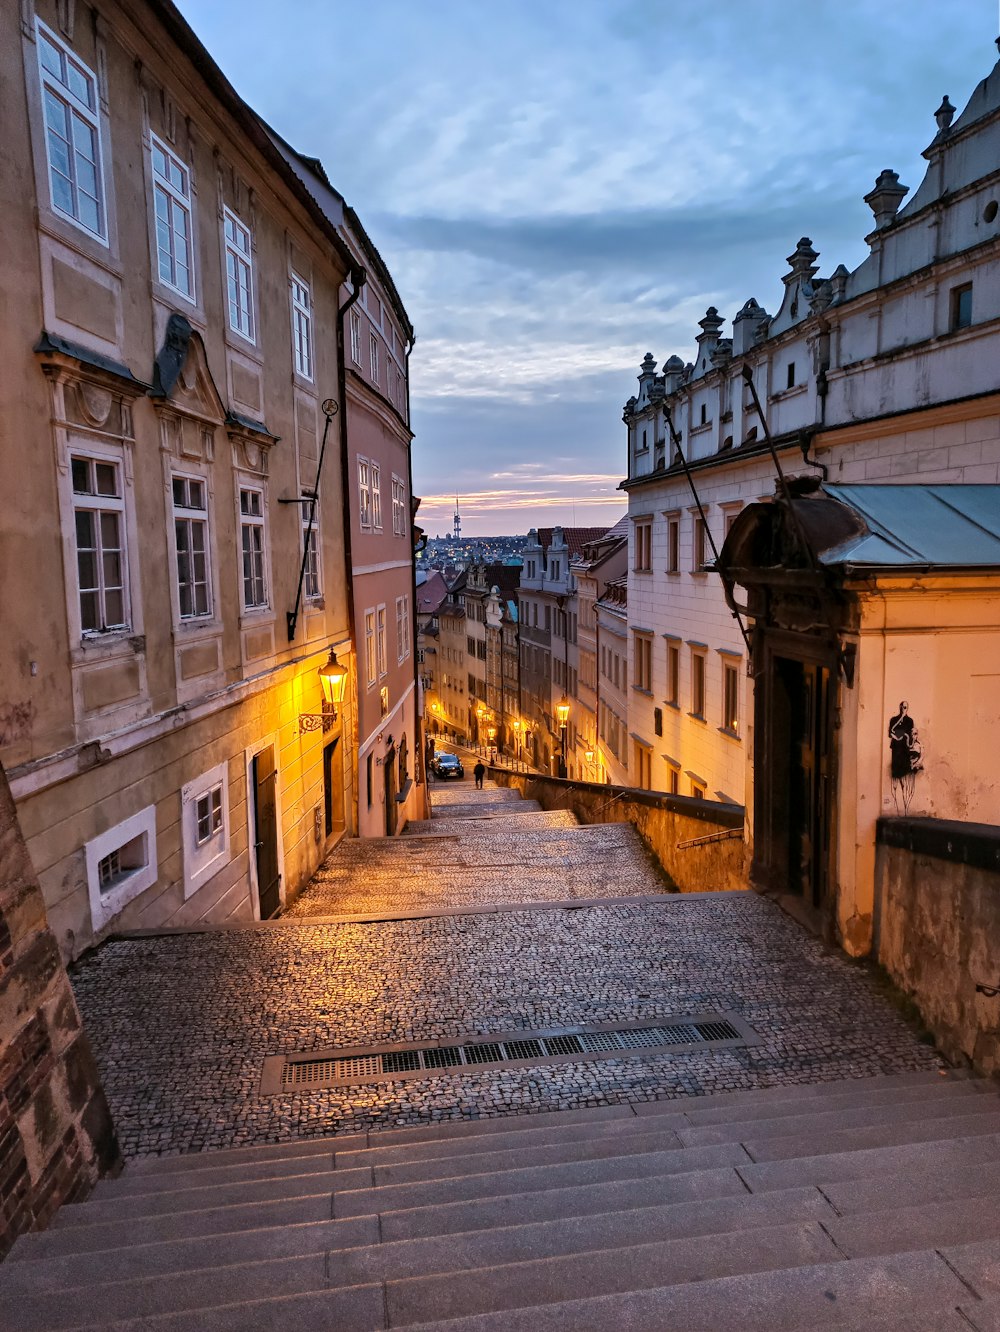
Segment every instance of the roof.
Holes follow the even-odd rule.
[[[1000,567],[1000,485],[907,485],[824,485],[821,492],[852,509],[863,525],[863,532],[843,535],[835,544],[816,550],[824,564],[845,564],[881,567]]]
[[[630,518],[626,513],[614,526],[602,532],[600,537],[586,544],[580,553],[571,558],[571,562],[578,567],[588,566],[592,569],[600,565],[625,543],[627,543],[630,527]]]
[[[604,527],[563,528],[562,532],[570,558],[582,552],[584,546],[590,543],[601,539],[608,529]],[[543,550],[547,551],[552,542],[554,528],[539,528],[537,531],[539,543]]]
[[[597,604],[623,608],[627,606],[627,577],[609,581],[606,585],[603,593],[597,600]]]
[[[417,614],[435,614],[448,596],[447,583],[439,571],[433,569],[417,587],[416,606]]]
[[[498,563],[491,563],[480,566],[489,589],[496,587],[502,592],[509,592],[516,591],[520,585],[521,566]]]

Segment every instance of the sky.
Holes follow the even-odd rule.
[[[997,0],[716,0],[711,6],[648,0],[370,0],[362,6],[331,0],[180,0],[180,9],[240,94],[297,149],[322,159],[334,184],[357,211],[388,264],[416,331],[411,371],[414,482],[423,525],[433,536],[448,530],[458,494],[465,535],[518,534],[533,526],[613,524],[624,511],[625,431],[620,417],[645,352],[693,360],[697,320],[714,304],[728,321],[751,295],[774,313],[788,256],[803,235],[820,251],[820,275],[862,262],[873,217],[862,198],[886,166],[914,191],[926,165],[920,155],[937,130],[932,115],[946,92],[960,110],[996,60]]]

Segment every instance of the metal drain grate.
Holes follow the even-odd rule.
[[[756,1034],[736,1015],[710,1015],[663,1020],[653,1025],[636,1023],[533,1033],[519,1032],[464,1044],[278,1056],[267,1057],[260,1089],[265,1094],[274,1094],[293,1087],[312,1088],[448,1072],[458,1069],[584,1058],[597,1059],[654,1051],[669,1053],[694,1051],[707,1045],[725,1046],[757,1044]]]

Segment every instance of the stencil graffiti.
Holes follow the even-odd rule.
[[[905,701],[900,701],[898,712],[889,720],[888,730],[892,792],[896,813],[906,814],[914,793],[916,774],[922,770],[922,749],[918,733]]]

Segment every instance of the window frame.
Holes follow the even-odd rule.
[[[303,593],[307,600],[314,601],[323,596],[322,555],[320,538],[319,503],[315,501],[312,506],[301,505],[301,530],[303,570]]]
[[[956,285],[950,288],[949,297],[949,331],[954,332],[971,327],[973,322],[973,284],[970,280]],[[967,297],[967,310],[963,310]]]
[[[126,505],[124,459],[88,447],[78,448],[69,446],[69,480],[73,525],[74,568],[76,585],[75,603],[81,638],[88,641],[107,641],[111,635],[124,635],[131,632],[131,604],[129,580],[128,537],[128,517]],[[94,526],[97,544],[93,548],[98,586],[87,589],[87,595],[97,594],[103,628],[84,628],[83,591],[81,583],[78,515],[85,512],[96,515]],[[118,527],[118,556],[120,563],[122,621],[110,626],[106,622],[105,550],[101,515],[115,514]],[[79,492],[74,488],[73,469],[74,462],[86,462],[92,470],[95,489],[91,492]],[[117,489],[115,495],[101,494],[97,488],[97,466],[108,466],[114,469]]]
[[[357,310],[352,309],[350,313],[350,340],[352,361],[358,366],[362,366],[361,347],[361,316]]]
[[[375,607],[376,621],[376,656],[379,680],[385,679],[388,674],[388,660],[386,635],[387,631],[386,605],[382,603]]]
[[[371,530],[381,532],[383,527],[382,523],[381,502],[381,465],[374,460],[369,460],[371,483]]]
[[[706,720],[707,704],[707,671],[706,654],[704,649],[692,647],[690,651],[690,684],[691,704],[689,714],[692,718],[702,721]]]
[[[666,696],[664,701],[666,706],[676,709],[680,709],[680,643],[668,640],[666,644]]]
[[[224,205],[222,223],[227,315],[229,331],[256,347],[255,286],[253,267],[253,237],[250,229],[230,207]],[[234,322],[234,287],[237,296],[236,305],[237,322]],[[240,274],[245,272],[245,284],[240,281]],[[245,249],[238,243],[241,238],[245,239]],[[245,305],[240,298],[245,293]],[[232,238],[229,233],[231,226],[233,233]]]
[[[210,515],[210,498],[208,481],[203,475],[177,468],[170,471],[170,490],[173,539],[175,561],[173,586],[174,585],[178,622],[185,624],[211,622],[214,614],[214,597]],[[191,577],[190,586],[196,590],[202,584],[205,589],[205,610],[193,610],[185,615],[182,607],[182,590],[185,585],[181,577],[182,552],[178,537],[178,524],[186,524],[191,535],[196,524],[204,528],[204,544],[200,553],[204,559],[204,580]],[[176,495],[175,484],[179,481],[189,484],[193,481],[203,489],[204,507],[198,508],[189,503],[179,504]],[[194,568],[196,553],[192,544],[188,547],[187,554]]]
[[[371,530],[372,525],[371,488],[371,461],[366,457],[358,455],[357,460],[359,507],[359,524],[362,530]]]
[[[633,659],[634,665],[632,675],[633,688],[641,693],[652,694],[653,656],[652,650],[653,644],[653,638],[651,634],[633,630]]]
[[[90,840],[83,847],[92,928],[96,935],[133,900],[156,882],[158,877],[158,866],[156,840],[156,806],[151,804]],[[99,864],[109,856],[139,839],[143,838],[144,862],[122,875],[102,893],[99,881]]]
[[[373,384],[380,385],[380,359],[379,340],[377,334],[370,329],[369,355],[370,353],[370,373]]]
[[[291,310],[291,326],[293,371],[302,379],[310,383],[314,382],[313,327],[313,305],[311,285],[292,268],[289,275]]]
[[[364,613],[365,629],[366,687],[370,689],[377,683],[376,628],[376,613],[375,608],[367,608]]]
[[[239,478],[236,489],[237,508],[239,527],[240,578],[240,597],[242,613],[256,613],[271,609],[269,571],[268,566],[267,513],[266,492],[262,485]],[[261,600],[250,601],[248,597],[247,556],[259,560],[259,568],[251,573],[251,583],[259,580]],[[259,501],[259,512],[248,512],[243,509],[243,496],[254,497]],[[252,537],[249,551],[246,542],[247,534],[259,533],[259,548],[254,550]]]
[[[35,21],[35,39],[41,103],[43,135],[50,207],[55,214],[106,247],[110,247],[105,168],[105,154],[101,127],[100,94],[97,75],[52,29],[36,16]],[[80,191],[76,167],[77,148],[72,126],[74,114],[92,131],[96,156],[93,165],[97,194],[92,196],[97,212],[98,230],[91,228],[82,217],[58,204],[53,186],[53,175],[59,175],[69,182],[75,202]],[[65,107],[70,140],[63,139],[69,150],[71,177],[55,169],[50,146],[51,128],[47,108],[47,92]],[[49,43],[59,54],[67,70],[74,66],[84,82],[89,84],[94,104],[86,103],[73,90],[68,80],[64,82],[43,63],[43,42]]]
[[[193,305],[197,305],[197,278],[195,266],[194,213],[191,168],[161,139],[150,130],[150,161],[153,213],[153,233],[155,260],[154,269],[155,280]],[[160,218],[157,209],[157,190],[168,200],[168,228],[172,242],[177,233],[173,225],[173,213],[175,208],[185,215],[187,220],[187,268],[191,287],[187,290],[169,278],[164,277],[161,269]],[[187,186],[186,193],[177,187],[169,178],[158,171],[155,154],[161,152],[168,164],[173,163],[183,174]],[[168,253],[172,269],[176,267],[176,257],[172,249]]]
[[[229,779],[228,762],[225,760],[183,786],[181,792],[181,813],[184,890],[185,901],[231,862],[230,844],[231,830],[229,804]],[[220,824],[201,842],[198,836],[198,804],[217,790],[220,794]]]
[[[740,674],[739,659],[722,657],[722,723],[719,729],[728,735],[737,739],[741,738],[740,723],[741,719]]]
[[[681,573],[680,564],[680,514],[675,512],[665,514],[667,525],[666,561],[665,571],[669,574],[677,574]]]
[[[397,660],[397,664],[401,664],[410,656],[409,611],[409,598],[405,594],[396,598]]]
[[[653,521],[652,517],[644,517],[634,520],[634,554],[633,571],[639,573],[652,573],[652,543]]]
[[[392,477],[392,505],[393,535],[405,537],[406,533],[406,484],[403,478],[393,472]]]

